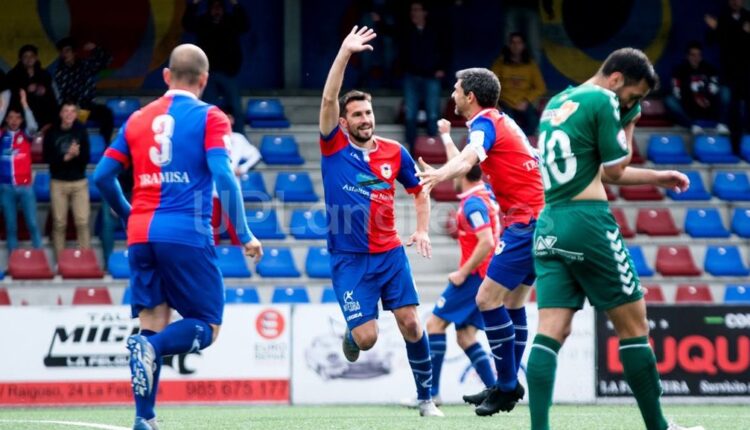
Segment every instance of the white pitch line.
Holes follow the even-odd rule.
[[[127,427],[114,426],[103,424],[91,423],[72,421],[43,420],[16,420],[0,419],[0,424],[5,423],[23,423],[46,424],[55,424],[78,427],[106,430],[131,430]]]

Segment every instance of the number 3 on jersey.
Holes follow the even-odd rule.
[[[171,163],[172,153],[172,143],[171,138],[173,134],[175,121],[173,117],[167,114],[156,116],[152,123],[152,129],[154,133],[154,140],[158,145],[158,147],[151,147],[149,151],[149,157],[152,163],[158,166],[163,166]]]
[[[552,185],[550,179],[550,175],[558,185],[565,184],[574,178],[577,170],[577,159],[571,149],[571,144],[569,136],[563,130],[553,130],[547,141],[547,131],[542,132],[539,137],[539,146],[542,160],[541,167],[541,171],[545,190],[549,190]],[[560,153],[560,159],[564,160],[563,170],[561,171],[556,160],[558,150]]]

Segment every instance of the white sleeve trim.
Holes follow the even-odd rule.
[[[483,145],[484,145],[485,133],[481,130],[475,130],[470,133],[469,138],[469,142],[467,146],[473,150],[477,155],[479,157],[479,161],[482,162],[487,159],[487,155]]]
[[[614,160],[609,161],[600,163],[604,166],[607,167],[608,167],[616,165],[622,163],[628,156],[629,155],[624,155],[626,156],[623,156]]]

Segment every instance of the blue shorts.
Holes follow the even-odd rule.
[[[392,310],[411,305],[419,305],[419,300],[408,259],[402,245],[389,251],[375,254],[355,253],[331,253],[332,283],[348,327],[352,329],[378,317],[378,300],[382,300],[383,310]]]
[[[473,326],[479,329],[484,329],[483,319],[479,310],[476,304],[476,296],[483,279],[477,274],[471,274],[461,286],[456,286],[450,283],[438,300],[433,311],[434,315],[444,320],[455,324],[457,331],[469,325]]]
[[[529,224],[515,223],[506,228],[500,238],[500,242],[490,262],[486,276],[510,290],[514,290],[517,286],[522,284],[531,286],[536,280],[533,257],[533,243],[536,221],[532,220]]]
[[[194,318],[210,324],[221,324],[224,305],[224,288],[222,276],[217,264],[217,258],[214,246],[196,247],[172,243],[161,243],[154,242],[129,245],[128,252],[130,271],[130,283],[132,295],[131,308],[132,316],[136,318],[141,310],[153,308],[165,302],[184,318]]]

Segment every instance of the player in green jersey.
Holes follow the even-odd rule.
[[[666,422],[660,406],[661,386],[654,353],[649,345],[645,304],[639,280],[614,218],[609,209],[603,183],[622,185],[650,184],[682,192],[689,187],[689,179],[681,172],[634,168],[628,166],[632,152],[632,139],[635,123],[640,115],[639,101],[655,87],[658,79],[650,62],[642,51],[625,47],[612,53],[593,77],[580,86],[568,88],[551,99],[542,115],[539,135],[540,163],[545,191],[545,207],[538,220],[534,240],[535,268],[537,275],[537,297],[539,309],[539,328],[531,349],[527,376],[529,387],[532,430],[549,430],[549,409],[551,405],[558,351],[570,332],[574,313],[582,307],[585,299],[608,315],[620,339],[620,354],[625,378],[633,392],[648,430],[676,430],[685,428]]]

